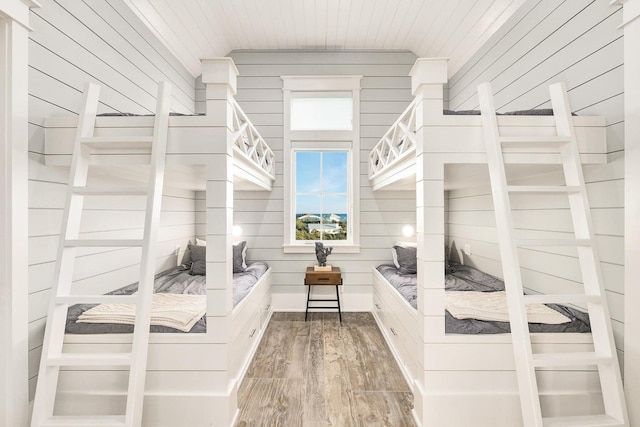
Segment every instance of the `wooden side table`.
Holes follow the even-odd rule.
[[[336,309],[338,310],[340,322],[342,321],[338,286],[342,286],[342,279],[340,267],[332,267],[332,271],[314,271],[314,267],[307,267],[304,283],[308,288],[307,301],[305,315],[305,322],[307,319],[309,309]],[[336,299],[310,299],[311,286],[335,286],[336,292]],[[337,306],[310,306],[310,302],[333,302],[337,303]]]

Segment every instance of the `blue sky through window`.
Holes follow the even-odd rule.
[[[347,200],[348,178],[347,151],[327,151],[323,152],[313,151],[297,151],[296,156],[296,214],[303,214],[307,213],[316,214],[346,214],[348,205]]]

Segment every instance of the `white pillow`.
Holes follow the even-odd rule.
[[[206,240],[203,240],[196,237],[196,246],[206,246]]]
[[[393,262],[396,267],[396,268],[400,268],[399,261],[398,263],[397,253],[395,247],[395,246],[406,247],[413,247],[417,248],[417,243],[415,242],[403,242],[399,241],[394,244],[394,246],[391,250],[392,252],[392,256]]]

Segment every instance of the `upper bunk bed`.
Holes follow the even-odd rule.
[[[238,71],[230,58],[204,59],[202,77],[207,93],[206,114],[194,115],[171,115],[169,119],[166,177],[173,187],[205,190],[207,153],[220,153],[227,148],[219,141],[226,141],[232,145],[234,190],[245,191],[271,191],[275,177],[275,158],[273,152],[234,98],[236,91],[235,81]],[[113,165],[117,163],[119,176],[136,180],[143,178],[138,165],[147,163],[150,151],[146,146],[128,138],[120,143],[96,144],[93,148],[94,158],[100,158],[96,163],[110,167],[108,173],[114,174]],[[74,116],[48,117],[45,123],[45,165],[66,166],[70,165],[78,117]],[[111,137],[119,135],[138,135],[142,137],[151,136],[155,117],[126,114],[116,115],[100,115],[95,119],[95,137]],[[220,66],[226,64],[233,78],[219,75]],[[208,101],[226,99],[226,111],[219,111],[221,103]],[[131,149],[140,146],[139,155],[131,155]]]
[[[463,186],[469,182],[476,182],[477,177],[486,173],[486,155],[482,118],[479,110],[455,111],[444,110],[443,98],[444,86],[447,82],[447,59],[437,58],[420,58],[410,72],[414,82],[416,77],[428,83],[412,88],[415,98],[370,152],[368,160],[369,179],[373,190],[414,190],[416,182],[416,157],[427,152],[433,164],[447,164],[445,186]],[[527,139],[518,139],[521,135],[547,137],[557,134],[555,120],[550,109],[518,111],[499,114],[497,120],[502,136],[514,137],[504,149],[506,166],[519,165],[508,172],[515,178],[555,170],[553,163],[560,164],[560,158],[552,148],[539,143],[535,150],[524,148]],[[607,162],[605,118],[598,116],[573,116],[582,164],[603,164]]]
[[[394,265],[402,279],[394,286],[376,268],[373,272],[373,312],[381,330],[413,390],[416,417],[425,425],[513,426],[537,418],[535,425],[600,425],[593,420],[617,420],[609,425],[627,425],[616,421],[623,418],[624,406],[617,356],[583,174],[583,164],[607,164],[605,118],[573,116],[563,84],[550,85],[550,99],[556,111],[525,111],[497,114],[489,83],[478,87],[480,111],[445,112],[443,94],[448,75],[446,58],[419,59],[411,72],[414,100],[368,155],[369,180],[373,190],[414,190],[416,205],[416,242],[397,242],[394,246]],[[460,319],[484,320],[473,311],[495,311],[486,301],[501,299],[497,279],[448,262],[445,245],[456,245],[458,239],[489,244],[484,253],[495,250],[502,273],[510,327],[487,333],[476,328],[452,330],[448,313],[465,293]],[[445,190],[475,188],[489,193],[495,218],[482,223],[482,234],[456,236],[449,226],[447,209],[451,209]],[[520,270],[528,269],[519,260],[522,249],[575,258],[575,269],[582,275],[577,290],[559,286],[541,286],[528,275],[525,281]],[[552,194],[567,200],[570,230],[558,231],[513,225],[510,195],[539,198],[534,209],[549,209]],[[546,304],[566,304],[582,310],[581,317],[591,323],[589,328],[541,333],[528,325],[548,321],[529,320],[528,309],[535,302],[541,309]],[[603,348],[607,363],[585,361],[593,348]],[[415,276],[415,292],[401,295],[400,287],[407,291],[409,273]],[[468,278],[463,289],[461,275]],[[493,289],[479,289],[482,283]]]

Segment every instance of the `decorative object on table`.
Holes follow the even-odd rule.
[[[324,247],[324,244],[321,242],[315,242],[315,249],[316,257],[318,261],[318,265],[315,265],[314,268],[315,271],[331,271],[331,266],[326,264],[326,260],[327,256],[331,254],[333,247]]]

